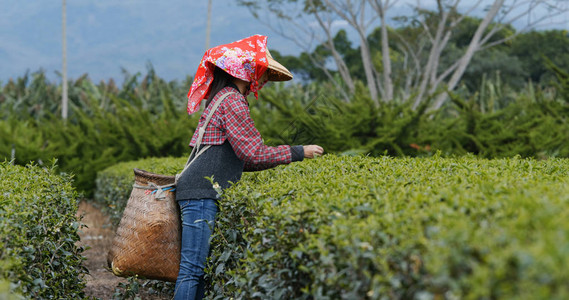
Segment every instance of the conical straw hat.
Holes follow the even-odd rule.
[[[285,68],[285,67],[275,60],[273,59],[268,49],[266,51],[266,55],[268,62],[268,80],[271,81],[286,81],[290,80],[294,77],[293,76],[289,70]]]

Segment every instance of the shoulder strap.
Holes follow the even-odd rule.
[[[205,130],[213,115],[222,102],[231,94],[238,94],[234,92],[230,92],[221,96],[213,105],[214,105],[207,116],[206,120],[202,126],[198,130],[198,138],[195,146],[192,150],[191,154],[190,154],[183,170],[178,174],[176,174],[175,180],[176,184],[180,176],[186,171],[193,161],[211,147],[211,145],[208,145],[199,150],[196,155],[192,158],[193,155],[200,146],[202,141]]]

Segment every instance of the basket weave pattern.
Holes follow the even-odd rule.
[[[167,191],[164,199],[159,200],[155,198],[156,193],[149,193],[150,189],[133,188],[117,230],[111,249],[108,254],[107,261],[113,273],[118,276],[129,276],[136,275],[149,279],[154,279],[175,282],[179,271],[181,235],[181,225],[179,208],[175,200],[175,193]],[[151,182],[157,185],[164,185],[174,183],[176,177],[156,174],[134,168],[135,184],[148,186]]]

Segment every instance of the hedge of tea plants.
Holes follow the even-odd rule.
[[[212,240],[212,256],[207,272],[209,297],[215,299],[313,299],[462,299],[563,299],[569,296],[569,227],[569,159],[534,160],[517,157],[491,160],[468,156],[444,159],[438,155],[428,158],[356,157],[327,155],[317,159],[293,164],[262,172],[245,173],[241,181],[224,193],[216,229]],[[182,159],[160,159],[118,165],[99,174],[99,181],[108,175],[108,182],[121,178],[126,182],[108,194],[130,193],[133,167],[145,167],[148,171],[174,175],[186,160]],[[126,204],[126,198],[114,197],[113,201]]]
[[[38,299],[80,299],[85,297],[83,291],[85,284],[84,276],[89,271],[81,264],[85,259],[82,255],[84,248],[77,245],[79,238],[78,231],[82,225],[76,215],[78,207],[78,195],[72,186],[72,178],[66,175],[59,175],[54,172],[54,167],[44,168],[35,165],[19,166],[4,162],[0,166],[0,184],[1,188],[0,199],[0,296],[4,295],[7,283],[12,294],[20,294],[27,298]]]
[[[457,158],[394,158],[344,157],[328,155],[318,159],[251,174],[227,191],[223,199],[213,242],[212,262],[208,270],[210,298],[262,299],[565,299],[569,297],[569,211],[569,159],[539,160],[514,158],[489,160],[468,156]]]

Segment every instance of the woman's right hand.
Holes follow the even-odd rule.
[[[306,158],[310,158],[310,159],[315,157],[320,156],[323,154],[324,150],[323,148],[317,145],[305,145],[307,146],[303,146],[304,152],[304,157]]]

